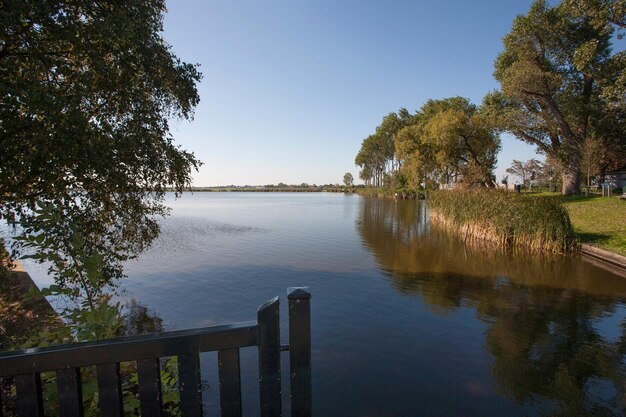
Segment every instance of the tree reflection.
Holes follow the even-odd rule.
[[[125,304],[126,313],[124,317],[124,322],[122,330],[122,335],[130,335],[161,332],[164,330],[163,325],[163,320],[155,313],[151,311],[145,306],[137,302],[136,299],[133,298]]]
[[[475,308],[478,318],[490,324],[485,336],[485,346],[494,358],[491,372],[503,393],[519,403],[541,401],[555,404],[545,414],[552,416],[605,416],[622,415],[626,404],[626,339],[623,322],[620,337],[612,341],[597,324],[600,320],[626,304],[626,281],[577,258],[558,256],[539,256],[521,253],[507,253],[483,247],[466,246],[461,239],[449,236],[429,226],[426,205],[414,202],[365,199],[357,226],[363,242],[373,253],[380,268],[389,271],[394,288],[404,293],[419,296],[434,310],[443,314],[460,306]]]

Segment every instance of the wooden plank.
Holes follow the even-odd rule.
[[[288,288],[289,312],[290,377],[291,397],[291,417],[311,417],[312,411],[311,361],[311,334],[310,311],[310,300],[311,296],[306,287]]]
[[[1,379],[0,380],[0,417],[2,417],[4,416],[3,403],[3,399],[1,386],[3,385],[5,381]]]
[[[84,413],[83,408],[82,388],[81,381],[80,368],[71,368],[56,371],[57,383],[57,392],[59,404],[59,413],[60,417],[82,417]]]
[[[112,363],[110,364],[102,364],[97,366],[97,373],[99,397],[99,405],[100,415],[110,417],[123,417],[123,401],[121,385],[120,366],[118,363]]]
[[[232,349],[222,350],[218,352],[220,395],[221,417],[242,417],[241,387],[239,348]]]
[[[257,326],[255,322],[244,322],[235,324],[134,336],[90,342],[85,342],[51,347],[30,349],[14,352],[0,353],[0,377],[10,376],[68,368],[81,367],[159,357],[175,356],[179,354],[183,346],[187,351],[191,347],[195,347],[200,351],[216,351],[236,347],[257,346]]]
[[[280,360],[280,338],[279,305],[278,296],[260,307],[257,314],[258,326],[258,337],[260,392],[260,413],[261,417],[280,417],[282,412],[281,409],[281,383]]]
[[[178,355],[179,389],[181,411],[183,417],[203,416],[201,380],[200,367],[200,361],[198,352],[186,353]]]
[[[141,416],[160,417],[162,410],[162,402],[159,358],[154,359],[144,359],[137,361],[137,365],[139,384],[139,395]]]
[[[33,373],[28,374],[19,375],[15,378],[18,407],[18,415],[21,417],[44,417],[41,387],[40,373]]]

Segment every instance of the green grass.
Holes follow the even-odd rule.
[[[494,189],[460,189],[456,190],[430,192],[428,197],[432,220],[465,236],[465,239],[490,241],[502,247],[519,247],[540,251],[564,253],[578,248],[576,236],[566,210],[558,198],[529,198],[524,195]]]
[[[539,194],[527,194],[529,196],[543,197],[548,196],[554,197],[561,201],[568,212],[575,232],[582,243],[586,243],[621,255],[626,257],[626,201],[620,200],[618,196],[609,197],[593,196],[564,196],[553,193],[543,193]]]

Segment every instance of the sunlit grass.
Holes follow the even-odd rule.
[[[531,194],[527,196],[540,197],[551,196],[561,201],[568,212],[575,231],[582,243],[587,243],[621,255],[626,256],[626,201],[620,200],[618,196],[607,197],[597,196],[564,196],[554,193],[542,193],[540,194]]]

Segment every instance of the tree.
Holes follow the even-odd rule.
[[[512,162],[510,167],[506,169],[506,172],[513,175],[518,177],[523,182],[521,183],[530,188],[531,186],[531,181],[534,180],[540,176],[544,169],[542,163],[536,159],[531,159],[527,161],[520,161],[514,159]]]
[[[580,164],[582,172],[586,175],[586,185],[591,186],[591,175],[596,175],[601,166],[602,154],[602,147],[600,142],[591,138],[586,138],[582,145],[581,150]]]
[[[376,132],[363,140],[361,147],[355,159],[355,164],[361,168],[360,176],[368,186],[372,181],[374,186],[383,186],[386,178],[398,169],[400,164],[395,158],[395,147],[396,135],[403,127],[411,123],[413,117],[406,108],[402,108],[396,113],[390,113],[384,117],[380,125],[376,127]]]
[[[498,110],[499,119],[503,128],[522,140],[537,146],[539,151],[558,160],[563,170],[563,194],[572,194],[578,191],[582,144],[589,139],[598,141],[607,149],[614,149],[616,155],[625,155],[626,137],[623,133],[626,125],[626,51],[613,52],[611,46],[615,31],[626,28],[626,8],[624,0],[566,0],[551,8],[545,0],[536,0],[527,15],[515,18],[511,32],[504,37],[504,50],[496,59],[494,75],[501,85],[502,91],[491,94],[485,102]],[[608,152],[605,167],[617,163]]]
[[[354,183],[353,175],[350,173],[348,172],[344,174],[343,178],[343,182],[346,187],[352,187]]]
[[[447,183],[454,181],[462,182],[469,185],[495,185],[492,173],[496,163],[500,145],[497,133],[490,120],[482,114],[479,108],[461,96],[438,100],[429,100],[413,118],[415,124],[404,128],[397,134],[396,147],[396,157],[401,161],[402,169],[409,178],[414,178],[413,183],[432,179]]]
[[[362,145],[355,159],[355,164],[361,167],[363,175],[369,175],[365,182],[369,183],[370,179],[373,179],[373,185],[378,187],[382,186],[383,174],[384,174],[388,159],[388,155],[386,147],[385,139],[383,136],[374,134],[369,136],[363,140]]]
[[[163,199],[168,185],[180,192],[191,182],[191,172],[201,164],[194,155],[176,146],[169,132],[168,120],[172,118],[190,119],[199,99],[195,84],[202,78],[196,67],[177,58],[162,37],[165,0],[94,1],[82,0],[33,2],[18,0],[0,8],[0,165],[0,217],[19,224],[31,243],[40,248],[51,242],[58,251],[49,252],[53,258],[61,253],[74,270],[84,270],[98,266],[98,279],[85,281],[91,288],[90,299],[104,284],[122,276],[121,262],[141,252],[160,232],[155,217],[168,213]],[[62,285],[80,278],[79,274],[68,276],[63,272],[56,275]]]

